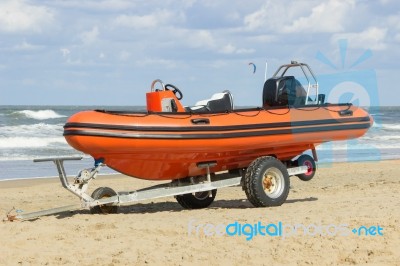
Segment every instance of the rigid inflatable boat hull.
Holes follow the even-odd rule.
[[[208,114],[173,113],[129,113],[98,111],[87,111],[78,113],[69,118],[64,130],[64,135],[68,143],[76,149],[90,155],[96,159],[103,159],[105,164],[121,173],[138,178],[153,180],[170,180],[205,174],[205,169],[198,168],[197,163],[214,161],[218,164],[210,170],[214,172],[247,167],[254,159],[264,155],[272,155],[283,161],[289,160],[309,149],[328,141],[357,138],[363,135],[371,125],[372,119],[363,109],[349,105],[329,105],[315,107],[311,106],[295,109],[288,108],[265,110],[236,110],[230,113]]]

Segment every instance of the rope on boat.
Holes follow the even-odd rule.
[[[256,108],[253,110],[238,110],[228,111],[220,113],[195,113],[191,112],[187,113],[173,113],[169,114],[159,113],[144,112],[140,113],[127,113],[124,111],[119,112],[119,111],[95,110],[95,111],[104,113],[109,114],[122,116],[135,117],[145,117],[151,115],[157,115],[161,117],[169,118],[174,119],[186,119],[190,118],[194,115],[198,115],[202,117],[210,117],[226,115],[231,114],[235,114],[239,116],[248,117],[255,117],[259,115],[261,111],[265,111],[271,114],[276,115],[285,115],[289,113],[293,109],[309,112],[318,110],[318,109],[322,108],[328,111],[333,112],[339,113],[340,112],[349,110],[353,104],[346,104],[347,108],[343,110],[333,110],[326,106],[317,106],[312,109],[304,107],[287,106],[287,111],[283,113],[278,113],[270,111],[275,109]],[[250,111],[259,111],[255,114],[247,115],[242,113]]]

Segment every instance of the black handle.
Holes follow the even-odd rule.
[[[210,122],[208,118],[199,118],[197,119],[191,119],[191,122],[194,124],[210,124]]]
[[[341,110],[340,112],[339,110],[339,115],[342,116],[352,116],[353,115],[353,111],[351,110]]]

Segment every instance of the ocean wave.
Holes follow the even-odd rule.
[[[57,151],[51,150],[45,152],[39,153],[34,153],[30,154],[28,153],[24,153],[6,152],[0,153],[0,163],[6,161],[31,161],[31,163],[33,159],[47,158],[60,157],[73,157],[80,156],[85,160],[90,162],[94,159],[90,155],[84,154],[75,150],[71,149],[66,149],[61,152],[58,149]],[[67,163],[70,164],[69,162],[77,162],[75,161],[70,161]],[[37,166],[40,167],[40,165]],[[90,165],[92,164],[87,164]],[[0,177],[1,179],[1,174]]]
[[[53,119],[58,118],[62,118],[67,116],[59,114],[58,113],[52,110],[36,110],[38,111],[30,110],[22,110],[20,111],[16,111],[11,114],[13,114],[22,115],[28,118],[39,120]]]
[[[63,137],[53,137],[49,138],[49,137],[44,138],[36,137],[3,137],[1,138],[0,139],[0,149],[21,148],[29,149],[34,148],[40,148],[47,147],[51,145],[56,145],[63,144],[67,145],[67,143]]]
[[[379,143],[380,140],[384,141],[397,140],[395,141],[400,140],[400,135],[377,135],[373,136],[365,136],[360,139],[362,142],[363,140],[372,141],[369,143]]]
[[[376,150],[396,150],[400,149],[400,143],[397,141],[393,143],[393,142],[388,143],[380,142],[371,142],[371,141],[367,143],[360,143],[362,142],[354,143],[341,142],[329,143],[322,144],[318,146],[317,145],[317,150],[321,150],[326,151],[330,150],[333,151],[354,150],[362,150],[366,151],[371,150],[371,151]]]
[[[56,124],[36,123],[38,124],[24,125],[4,126],[0,127],[0,137],[16,137],[14,136],[23,137],[21,136],[28,137],[55,137],[62,136],[63,132],[63,124]]]
[[[399,130],[400,132],[400,124],[381,124],[382,129],[393,130]]]
[[[0,163],[6,161],[31,161],[34,159],[44,158],[59,157],[67,157],[80,156],[84,158],[85,159],[89,159],[93,158],[89,155],[84,154],[72,149],[66,149],[61,152],[61,154],[59,150],[55,151],[54,150],[48,151],[45,153],[33,153],[33,152],[29,154],[23,153],[5,152],[1,152],[0,155]]]
[[[376,123],[375,119],[373,122],[372,128],[380,128],[383,126],[380,124]]]

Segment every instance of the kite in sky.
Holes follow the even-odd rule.
[[[256,71],[256,65],[253,63],[251,62],[247,65],[252,65],[253,67],[253,75]]]

